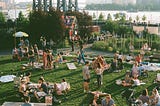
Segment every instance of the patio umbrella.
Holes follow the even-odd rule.
[[[16,37],[28,37],[29,35],[27,33],[19,31],[19,32],[14,33],[13,36]]]

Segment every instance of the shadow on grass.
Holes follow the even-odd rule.
[[[7,60],[2,60],[0,61],[0,65],[9,64],[7,63],[11,63],[15,62],[11,59],[5,59]]]

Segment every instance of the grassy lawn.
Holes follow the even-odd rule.
[[[79,69],[73,70],[68,70],[66,64],[59,64],[59,67],[55,69],[51,70],[26,69],[24,70],[21,69],[21,64],[23,63],[27,63],[26,61],[20,62],[14,62],[11,60],[11,56],[0,56],[0,76],[5,75],[12,74],[16,75],[18,72],[18,74],[25,73],[29,71],[32,73],[31,80],[31,82],[37,82],[40,76],[43,76],[47,82],[53,82],[51,83],[57,82],[61,82],[61,79],[64,78],[71,84],[71,89],[67,95],[64,96],[68,98],[66,99],[65,100],[63,96],[57,97],[63,102],[60,104],[56,104],[59,106],[88,106],[89,104],[92,100],[92,95],[83,93],[82,82],[83,82],[81,68],[83,67],[76,64],[78,63],[75,63],[78,68]],[[115,84],[115,80],[119,79],[123,79],[125,74],[126,70],[128,70],[133,66],[125,64],[125,69],[121,71],[123,72],[118,73],[114,73],[104,72],[103,79],[103,84],[101,88],[99,90],[103,92],[110,93],[115,101],[117,106],[127,106],[124,98],[123,100],[120,94],[123,90],[128,89],[127,87],[123,87]],[[13,102],[17,101],[21,101],[20,98],[16,97],[16,93],[15,91],[13,82],[5,83],[1,83],[0,81],[0,105],[1,105],[6,101],[13,101]],[[156,73],[159,73],[157,72],[149,72],[149,76],[148,78],[142,77],[141,79],[147,84],[132,88],[136,91],[134,96],[138,97],[143,89],[146,88],[149,90],[149,94],[151,94],[151,90],[157,85],[153,83],[153,81],[156,77]],[[91,77],[90,90],[93,91],[97,90],[97,85],[93,82],[96,81],[96,77],[94,72],[95,71],[91,70]]]

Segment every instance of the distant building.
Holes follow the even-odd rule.
[[[146,28],[150,34],[154,34],[159,35],[160,33],[159,27],[155,26],[150,26],[146,27]],[[144,31],[145,27],[143,26],[133,26],[133,30],[137,33],[140,33]]]
[[[160,0],[137,0],[137,4],[141,4],[145,5],[156,4],[160,3]]]
[[[112,3],[120,5],[126,5],[130,4],[135,5],[137,1],[135,0],[113,0]]]
[[[112,3],[112,0],[86,0],[86,4],[108,4]]]
[[[6,3],[4,2],[0,2],[0,9],[6,9],[7,7]]]
[[[113,5],[114,4],[123,5],[123,0],[112,0]]]

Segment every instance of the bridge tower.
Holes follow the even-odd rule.
[[[52,0],[33,0],[33,10],[37,11],[35,10],[42,11],[48,11],[51,7],[52,9]]]
[[[78,0],[57,0],[57,10],[63,10],[64,12],[69,11],[78,11]]]

